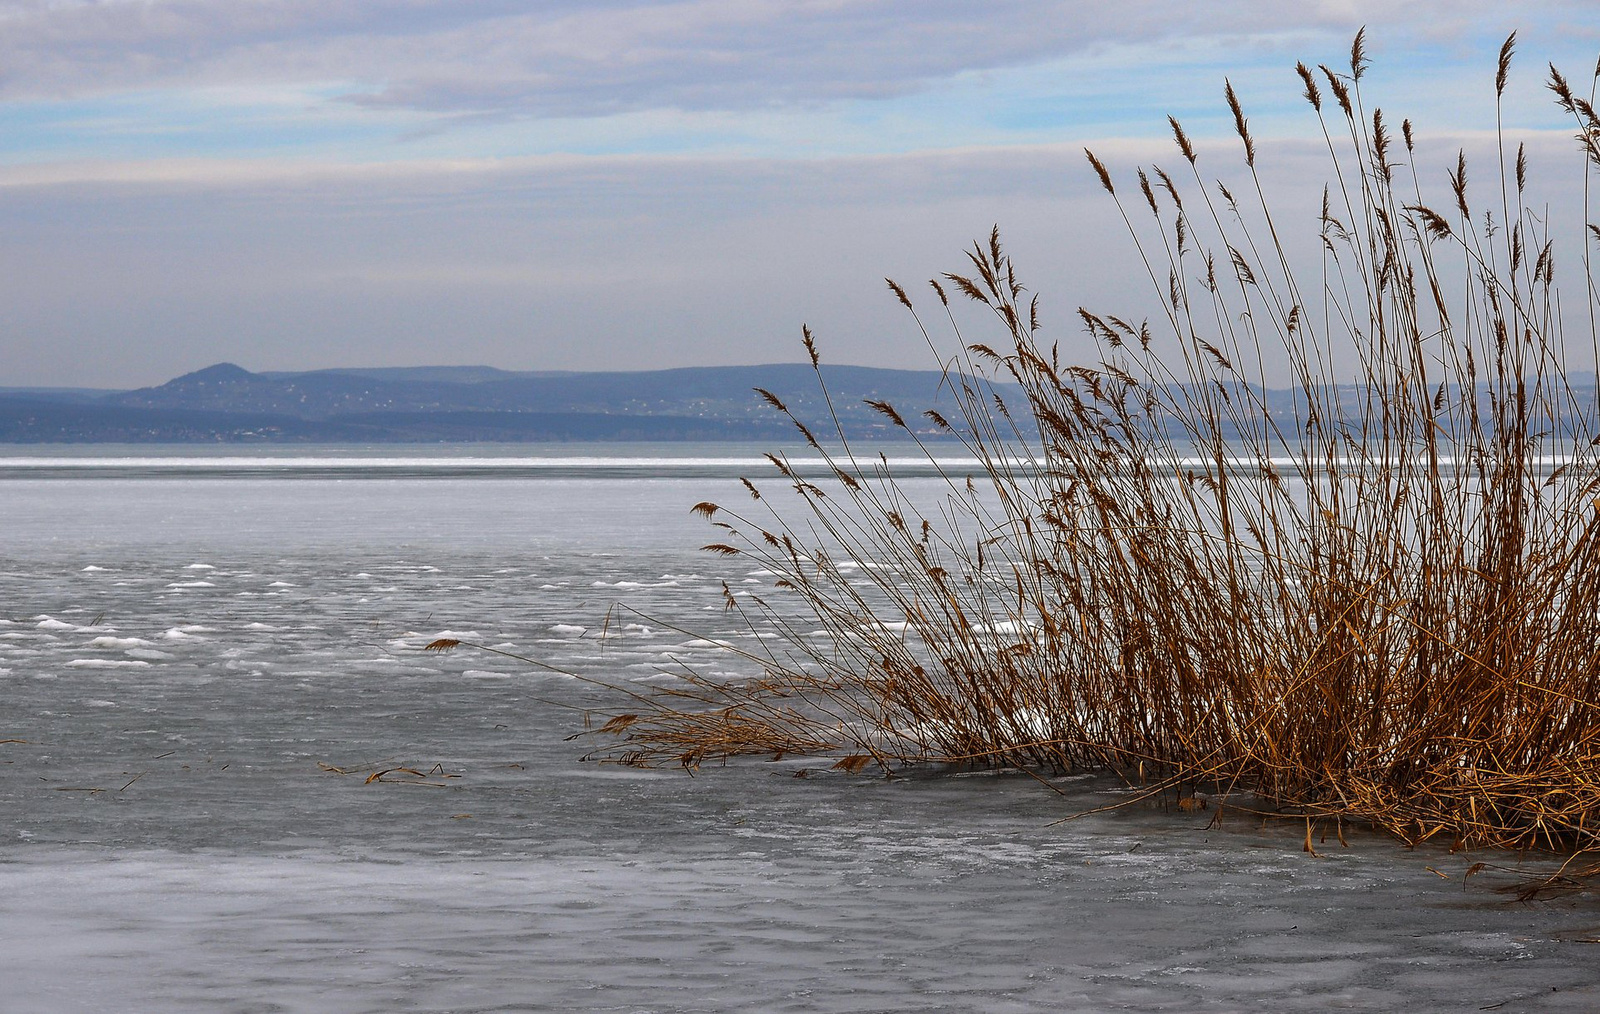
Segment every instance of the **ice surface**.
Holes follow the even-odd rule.
[[[1600,1010],[1594,959],[1600,907],[1585,896],[1517,904],[1495,872],[1462,879],[1476,856],[1404,849],[1370,836],[1321,843],[1322,860],[1299,851],[1304,827],[1132,807],[1056,824],[1066,814],[1125,798],[1099,781],[1059,780],[1057,795],[1024,776],[853,778],[806,759],[754,760],[699,772],[641,771],[585,761],[584,710],[615,702],[588,684],[469,649],[423,653],[433,636],[537,647],[537,656],[590,678],[645,681],[675,653],[736,673],[720,644],[756,645],[721,608],[720,583],[748,573],[693,550],[706,540],[687,508],[721,492],[701,480],[457,477],[448,482],[172,478],[0,478],[0,515],[8,519],[0,587],[10,617],[33,617],[0,635],[0,834],[0,1012],[749,1011],[1474,1011]],[[281,580],[282,595],[247,599],[169,589],[176,561],[198,558]],[[573,633],[601,629],[614,594],[652,619],[610,623],[605,643]],[[82,577],[85,558],[117,572],[117,582]],[[169,517],[196,519],[175,550]],[[104,616],[93,638],[67,619]]]

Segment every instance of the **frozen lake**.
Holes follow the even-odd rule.
[[[1059,818],[1120,799],[1115,785],[1059,779],[1059,796],[1025,775],[846,776],[812,760],[750,761],[698,773],[635,770],[586,761],[581,709],[608,703],[585,684],[482,653],[423,654],[429,639],[455,634],[613,680],[651,679],[675,658],[721,665],[702,641],[635,617],[596,637],[613,601],[710,637],[731,639],[719,586],[758,587],[750,568],[696,551],[710,536],[690,505],[738,495],[735,474],[761,475],[753,450],[604,448],[542,459],[520,451],[270,452],[171,458],[0,449],[0,936],[0,1011],[1100,1011],[1413,1010],[1588,1011],[1600,1009],[1600,902],[1586,895],[1518,903],[1493,871],[1462,881],[1473,861],[1517,865],[1518,857],[1407,850],[1370,835],[1301,852],[1304,827],[1134,806],[1058,824]],[[369,784],[370,772],[401,767],[429,774],[427,786],[402,773]]]

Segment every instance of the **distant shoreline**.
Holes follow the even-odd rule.
[[[256,373],[223,362],[157,386],[122,392],[70,388],[0,388],[0,443],[259,445],[651,442],[655,443],[776,441],[794,437],[797,429],[756,392],[767,391],[820,434],[842,430],[852,438],[906,436],[865,402],[869,400],[905,406],[913,429],[926,440],[947,437],[922,411],[951,405],[950,378],[940,372],[823,365],[830,398],[825,398],[810,364],[690,368],[635,372],[579,373],[512,372],[485,367],[422,368]]]

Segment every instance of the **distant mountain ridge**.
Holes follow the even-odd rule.
[[[832,435],[835,418],[849,437],[902,438],[906,435],[865,402],[889,402],[925,440],[943,436],[922,413],[931,408],[957,419],[949,378],[940,372],[823,364],[822,371],[832,402],[823,399],[813,367],[801,363],[602,372],[509,371],[485,366],[349,368],[294,372],[252,372],[232,363],[219,363],[155,386],[126,391],[0,387],[0,443],[296,442],[301,443],[360,443],[793,440],[795,428],[753,392],[756,387],[769,391],[818,434]],[[1304,394],[1293,390],[1265,390],[1267,410],[1292,432]],[[1594,405],[1594,374],[1576,371],[1568,375],[1579,405]],[[1353,409],[1364,395],[1362,387],[1340,384],[1336,397]],[[1026,402],[1016,384],[995,384],[992,388],[1013,406]]]
[[[832,428],[832,417],[809,364],[685,368],[634,372],[516,372],[487,367],[366,368],[254,373],[232,363],[218,363],[153,387],[113,392],[16,388],[0,390],[0,442],[366,442],[775,439],[793,435],[793,429],[752,391],[758,387],[772,392],[810,426]],[[823,365],[838,422],[853,436],[894,435],[890,423],[863,402],[869,398],[897,405],[908,420],[920,420],[925,408],[949,410],[954,400],[940,372]],[[912,424],[933,436],[932,424]]]

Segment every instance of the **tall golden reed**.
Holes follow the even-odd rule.
[[[1332,159],[1318,223],[1324,258],[1320,278],[1297,277],[1256,173],[1256,146],[1231,84],[1226,90],[1246,159],[1243,186],[1207,185],[1193,144],[1173,119],[1179,172],[1142,168],[1125,190],[1092,152],[1087,159],[1131,231],[1161,308],[1153,324],[1080,309],[1096,358],[1073,365],[1042,344],[1037,316],[995,234],[969,252],[970,271],[932,281],[935,313],[961,350],[945,363],[960,413],[909,421],[887,403],[874,406],[910,439],[929,426],[954,434],[979,464],[971,476],[943,473],[948,494],[929,508],[910,503],[886,458],[859,458],[840,431],[821,439],[795,420],[816,455],[808,467],[771,455],[787,507],[750,481],[744,506],[695,508],[725,530],[710,551],[747,558],[775,575],[773,598],[727,598],[767,640],[742,654],[760,674],[744,682],[689,674],[677,687],[644,694],[605,727],[626,762],[693,764],[744,753],[836,753],[845,769],[936,761],[1042,770],[1108,770],[1153,789],[1204,790],[1258,798],[1292,813],[1367,821],[1409,843],[1437,839],[1469,846],[1590,847],[1600,824],[1600,415],[1593,385],[1569,378],[1550,225],[1528,209],[1525,153],[1505,154],[1497,187],[1470,187],[1464,155],[1450,171],[1447,204],[1425,204],[1409,120],[1398,131],[1363,102],[1364,37],[1356,36],[1347,70],[1297,68]],[[1600,117],[1553,67],[1550,87],[1573,120],[1588,163],[1600,167]],[[969,341],[949,306],[958,297],[992,310],[999,337]],[[1596,292],[1584,253],[1585,355],[1594,362]],[[1287,360],[1291,390],[1268,395],[1268,353]],[[932,324],[900,285],[888,284],[927,335]],[[1020,384],[1026,403],[1007,404],[993,381]],[[1507,39],[1495,81],[1503,95],[1514,43]]]

